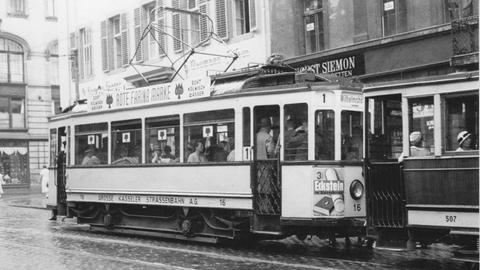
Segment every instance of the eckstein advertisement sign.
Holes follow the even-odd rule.
[[[145,105],[163,103],[184,100],[196,99],[210,96],[210,76],[201,78],[179,81],[169,83],[150,86],[140,88],[126,89],[109,89],[97,89],[94,91],[90,91],[87,98],[89,103],[89,111],[100,111],[113,109],[133,107]]]
[[[299,62],[297,63],[291,63],[290,65],[296,68],[297,71],[305,72],[306,71],[312,71],[316,74],[331,74],[344,77],[348,77],[365,74],[365,63],[363,54],[359,54],[357,55],[345,56],[341,57],[325,59],[317,59]]]

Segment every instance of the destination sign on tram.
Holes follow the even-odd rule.
[[[103,89],[101,88],[90,91],[87,96],[88,102],[88,107],[89,111],[99,111],[140,106],[146,105],[163,103],[176,101],[187,100],[209,97],[211,92],[210,83],[210,77],[199,78],[179,81],[138,88],[128,89]]]

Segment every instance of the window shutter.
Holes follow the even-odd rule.
[[[105,72],[109,70],[108,67],[108,59],[107,40],[107,22],[106,20],[101,22],[101,40],[102,60],[102,68]]]
[[[181,13],[180,16],[181,20],[180,24],[181,30],[181,39],[183,42],[184,43],[189,44],[189,38],[187,29],[191,26],[188,25],[188,18],[186,14],[185,13]],[[187,9],[188,5],[187,1],[180,1],[180,9],[185,10]],[[194,17],[195,16],[192,16],[192,20]],[[183,46],[182,44],[182,49],[184,49]]]
[[[173,13],[172,18],[173,33],[174,41],[174,51],[176,52],[181,51],[183,47],[181,41],[181,31],[180,18],[180,14],[178,13]],[[179,8],[179,4],[178,0],[172,0],[173,9],[174,8]]]
[[[121,38],[122,58],[122,65],[128,65],[129,63],[129,58],[128,39],[128,30],[127,13],[123,13],[120,17],[121,33]]]
[[[85,62],[84,59],[84,46],[85,30],[86,32],[85,28],[80,31],[79,30],[78,51],[77,49],[78,55],[78,61],[79,79],[81,79],[85,78],[84,67]]]
[[[134,26],[135,42],[136,50],[138,47],[138,49],[135,56],[135,60],[139,62],[143,61],[143,48],[142,43],[139,44],[142,33],[141,23],[140,14],[140,8],[136,8],[134,11]]]
[[[200,41],[202,42],[208,39],[208,21],[206,17],[205,16],[201,16],[200,19]],[[199,12],[203,14],[207,14],[208,16],[207,12],[208,8],[207,3],[203,3],[206,1],[201,1],[201,3],[199,7]]]
[[[249,16],[250,28],[250,32],[255,30],[257,26],[256,17],[256,5],[255,7],[256,1],[254,0],[248,0],[249,2]]]
[[[217,33],[219,37],[224,39],[228,39],[228,35],[227,16],[227,0],[216,0],[216,23]]]
[[[115,58],[114,51],[114,25],[113,21],[110,19],[108,20],[107,29],[107,52],[108,58],[107,56],[108,62],[108,69],[110,70],[114,70],[116,69],[115,65],[115,61],[114,56]]]
[[[71,33],[70,34],[70,44],[71,64],[71,77],[72,81],[76,81],[80,78],[78,78],[78,73],[79,61],[80,61],[78,53],[78,34],[77,32],[73,32]]]
[[[157,15],[158,20],[157,22],[159,30],[158,31],[158,36],[157,38],[159,43],[159,56],[166,55],[166,54],[168,50],[167,47],[165,31],[166,31],[165,26],[165,14],[160,8],[160,7],[164,7],[163,0],[158,0],[157,3],[158,10]]]
[[[145,8],[141,7],[140,8],[140,19],[141,24],[140,31],[140,35],[142,34],[145,29],[147,25],[148,17],[149,14],[146,12]],[[149,47],[148,40],[149,39],[145,38],[142,41],[143,60],[148,60],[149,58]],[[149,35],[150,35],[150,33],[146,34]]]

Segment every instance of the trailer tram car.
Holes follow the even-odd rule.
[[[454,74],[365,86],[364,93],[367,113],[365,117],[366,143],[365,173],[367,196],[368,236],[378,239],[378,244],[389,242],[403,243],[412,249],[417,244],[427,245],[438,241],[453,241],[476,252],[476,259],[478,263],[479,210],[479,154],[478,150],[479,128],[479,103],[478,72],[460,72]]]
[[[216,76],[133,89],[106,90],[91,94],[87,111],[58,115],[50,119],[52,148],[61,161],[52,160],[51,172],[55,174],[56,187],[61,188],[66,177],[65,191],[57,191],[50,204],[61,213],[66,206],[66,217],[76,217],[78,223],[90,224],[91,229],[211,242],[254,236],[272,238],[295,234],[301,237],[311,234],[330,238],[364,234],[366,224],[364,186],[362,171],[363,101],[361,89],[352,85],[278,67],[266,66]]]

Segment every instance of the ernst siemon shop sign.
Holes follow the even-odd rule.
[[[333,74],[338,76],[347,77],[365,74],[365,68],[364,57],[363,53],[358,55],[353,55],[334,58],[324,59],[319,59],[321,58],[290,64],[295,67],[297,71],[312,71],[317,74]],[[305,64],[307,62],[310,64]]]

